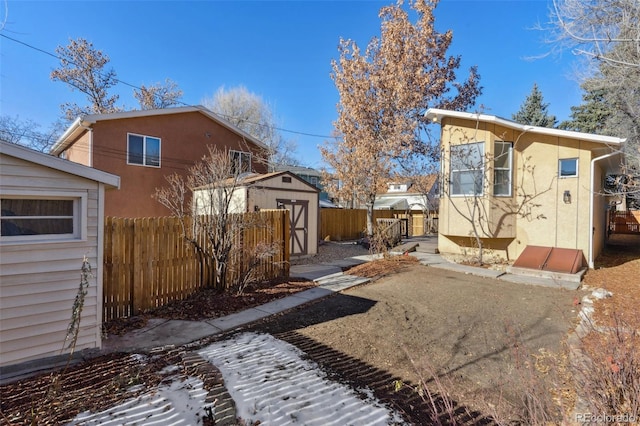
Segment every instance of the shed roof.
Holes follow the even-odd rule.
[[[84,178],[106,184],[111,187],[120,188],[120,177],[115,175],[50,155],[46,154],[15,144],[0,140],[0,153],[39,165],[71,174]]]
[[[198,112],[204,115],[213,121],[234,132],[250,142],[263,149],[268,149],[265,144],[237,127],[205,107],[198,104],[198,106],[190,106],[148,110],[140,110],[102,114],[95,114],[78,117],[59,138],[51,149],[51,154],[58,155],[66,149],[69,145],[71,140],[76,136],[97,122],[102,121],[167,115]]]
[[[593,142],[611,145],[622,145],[627,139],[623,138],[571,131],[530,125],[525,125],[493,115],[477,113],[473,113],[431,108],[425,113],[425,117],[432,121],[440,123],[442,119],[447,117],[463,119],[496,124],[509,128],[523,132],[528,132],[566,138]]]
[[[283,175],[285,175],[297,180],[317,192],[321,192],[318,188],[301,178],[295,174],[288,171],[280,171],[278,172],[273,172],[262,174],[256,174],[252,173],[243,178],[237,180],[233,179],[229,179],[229,186],[234,185],[238,187],[251,186],[258,183]],[[210,185],[205,185],[194,188],[194,190],[203,189],[207,188]]]

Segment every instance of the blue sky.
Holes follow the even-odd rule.
[[[10,0],[3,34],[48,52],[54,52],[58,45],[67,45],[70,38],[86,38],[109,56],[119,79],[134,85],[149,85],[170,78],[184,91],[183,102],[196,105],[220,88],[243,85],[269,103],[277,116],[279,126],[293,132],[283,132],[284,137],[297,141],[299,159],[308,166],[321,168],[322,160],[317,148],[326,138],[332,131],[339,97],[330,77],[332,59],[337,59],[337,45],[340,37],[355,39],[363,48],[380,30],[379,9],[393,1],[48,1]],[[478,65],[484,92],[479,101],[485,112],[508,118],[517,110],[536,82],[550,106],[550,112],[562,120],[568,118],[571,106],[581,102],[580,90],[573,71],[578,60],[568,52],[562,56],[546,55],[553,47],[543,42],[547,34],[533,29],[537,23],[547,23],[550,0],[519,0],[485,1],[442,0],[436,10],[436,28],[440,31],[452,29],[455,37],[449,53],[463,56],[459,76],[465,76],[470,65]],[[59,63],[54,57],[0,37],[0,114],[33,120],[46,128],[61,115],[59,105],[65,102],[85,103],[84,97],[60,82],[52,82],[48,75]],[[129,108],[137,107],[130,87],[119,85],[112,90],[120,95],[119,105]]]

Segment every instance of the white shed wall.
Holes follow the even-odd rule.
[[[88,295],[86,295],[76,350],[101,347],[102,292],[102,235],[99,231],[104,224],[99,214],[104,198],[104,184],[6,155],[0,155],[0,195],[39,195],[46,197],[62,192],[82,199],[85,204],[80,210],[82,232],[80,239],[58,241],[0,242],[0,367],[39,358],[58,355],[69,350],[62,350],[66,333],[71,317],[72,306],[80,284],[80,273],[83,259],[86,255],[94,273],[89,279]]]

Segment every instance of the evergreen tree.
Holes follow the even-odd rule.
[[[549,104],[543,102],[543,97],[541,92],[538,88],[537,84],[534,83],[531,93],[527,97],[521,106],[519,111],[512,115],[512,119],[520,124],[537,126],[542,127],[555,127],[557,123],[556,116],[548,114],[548,108]]]
[[[611,116],[613,112],[610,105],[606,100],[606,91],[600,88],[590,88],[588,84],[583,84],[582,87],[585,91],[582,96],[583,102],[581,105],[571,107],[571,119],[561,122],[558,127],[561,129],[597,134],[607,134],[607,121]]]

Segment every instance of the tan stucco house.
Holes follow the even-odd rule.
[[[431,109],[425,114],[428,119],[441,125],[441,194],[439,218],[439,250],[443,253],[471,253],[477,245],[473,237],[479,234],[484,248],[493,255],[511,261],[517,258],[527,246],[553,247],[580,250],[591,269],[594,260],[604,247],[607,232],[606,213],[611,200],[603,191],[606,174],[617,172],[623,159],[620,149],[625,140],[620,138],[524,125],[492,115]]]
[[[65,340],[75,298],[79,288],[83,258],[87,259],[91,267],[75,350],[101,348],[104,209],[104,202],[107,194],[119,186],[119,177],[16,145],[0,141],[0,347],[0,376],[5,375],[4,367],[32,360],[54,356],[70,352]]]
[[[229,123],[201,105],[153,110],[133,111],[108,114],[89,115],[76,119],[54,145],[51,154],[100,170],[121,176],[121,188],[106,195],[105,216],[126,217],[153,217],[170,215],[170,211],[153,198],[156,188],[167,186],[165,176],[175,173],[185,176],[190,168],[208,153],[208,146],[215,146],[220,150],[229,152],[241,172],[267,172],[267,165],[264,159],[267,147],[261,142]]]

